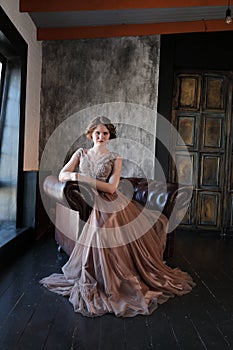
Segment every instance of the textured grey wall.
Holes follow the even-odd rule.
[[[119,140],[110,146],[124,156],[123,176],[141,176],[144,172],[148,176],[153,176],[154,159],[153,159],[155,143],[154,137],[156,132],[156,117],[160,45],[160,36],[149,36],[147,37],[132,37],[59,41],[49,41],[43,43],[42,85],[41,96],[40,156],[42,156],[42,168],[51,167],[54,172],[62,166],[66,154],[71,152],[69,146],[73,149],[82,145],[91,146],[86,141],[82,134],[89,121],[99,114],[108,116],[113,122],[117,123]],[[55,135],[54,140],[50,142],[49,147],[47,142],[52,134]],[[59,133],[54,132],[60,126]],[[45,149],[46,142],[48,147]],[[136,157],[132,154],[136,153]]]

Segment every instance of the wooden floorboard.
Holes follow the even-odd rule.
[[[60,272],[62,267],[67,260],[66,255],[57,253],[57,249],[54,239],[50,235],[34,242],[23,255],[17,258],[0,272],[0,350],[40,350],[116,350],[179,349],[190,350],[195,349],[199,350],[206,349],[216,350],[233,349],[233,261],[232,257],[233,245],[233,238],[221,238],[215,235],[182,231],[177,233],[175,256],[166,262],[171,266],[177,266],[191,274],[197,284],[191,293],[181,297],[176,297],[163,304],[150,316],[138,316],[131,318],[118,318],[112,315],[107,315],[95,318],[88,318],[74,312],[72,307],[67,298],[51,293],[38,283],[40,279],[54,272]]]

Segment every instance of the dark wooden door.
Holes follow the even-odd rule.
[[[192,182],[194,187],[193,198],[188,211],[181,224],[194,228],[202,228],[218,230],[222,232],[232,230],[232,224],[233,220],[232,211],[233,195],[232,191],[233,187],[233,165],[232,161],[233,153],[231,135],[232,77],[231,73],[213,72],[176,72],[175,76],[172,115],[172,123],[178,131],[185,143],[190,155],[193,166],[193,173],[185,182]],[[177,173],[182,172],[185,166],[187,156],[184,152],[184,145],[180,144],[174,138],[173,143],[174,156],[176,160],[176,166],[171,163],[171,180],[177,181]]]

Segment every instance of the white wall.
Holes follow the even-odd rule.
[[[6,14],[15,26],[28,45],[27,81],[26,96],[26,105],[25,128],[24,166],[24,170],[38,170],[38,159],[39,137],[40,109],[40,97],[41,77],[42,53],[41,42],[37,41],[36,36],[36,28],[30,17],[27,13],[19,13],[19,0],[1,0],[1,5]]]

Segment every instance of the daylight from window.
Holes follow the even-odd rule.
[[[1,80],[2,70],[2,63],[0,61],[0,82],[1,84]]]

